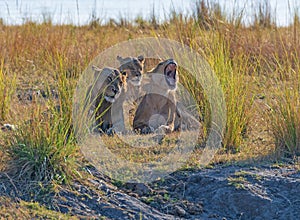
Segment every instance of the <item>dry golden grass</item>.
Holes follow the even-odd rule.
[[[297,19],[291,26],[278,28],[274,25],[257,22],[249,27],[244,27],[234,21],[225,20],[218,11],[213,15],[205,15],[203,11],[199,11],[198,17],[185,17],[179,14],[172,14],[168,22],[158,25],[153,21],[139,21],[137,26],[130,23],[100,25],[96,23],[79,27],[71,25],[52,26],[51,22],[39,24],[28,22],[20,26],[7,26],[0,23],[0,93],[1,110],[6,115],[0,117],[0,124],[9,123],[18,125],[20,129],[8,133],[0,131],[0,171],[10,165],[6,171],[25,178],[30,181],[53,182],[64,183],[78,176],[78,168],[82,165],[81,158],[72,128],[72,97],[78,79],[91,60],[101,52],[119,42],[142,37],[164,37],[184,43],[202,55],[209,63],[219,78],[224,92],[227,106],[227,118],[223,141],[223,147],[211,163],[220,163],[242,161],[280,160],[281,156],[296,157],[300,154],[299,100],[300,84],[299,78],[300,26]],[[158,159],[170,150],[175,137],[169,136],[167,140],[152,149],[133,149],[119,140],[108,137],[103,137],[111,150],[129,161],[142,162]],[[201,89],[194,79],[185,76],[179,79],[196,100],[204,120],[204,127],[209,133],[210,111]],[[186,166],[198,166],[202,150],[198,148],[194,152]],[[202,24],[198,19],[202,16],[213,16]],[[3,83],[8,79],[15,77],[16,87],[13,83]],[[33,175],[22,176],[25,171]],[[9,91],[7,98],[2,91]],[[38,94],[44,93],[45,98]]]
[[[212,65],[218,65],[215,69],[221,68],[220,71],[233,71],[238,78],[233,80],[239,82],[244,80],[240,78],[247,74],[254,76],[247,80],[248,91],[247,98],[251,98],[255,90],[262,93],[266,89],[271,86],[271,82],[264,82],[264,77],[285,77],[284,69],[295,66],[295,59],[298,55],[298,39],[294,29],[299,32],[297,28],[276,28],[272,29],[256,28],[235,28],[229,24],[220,27],[214,31],[206,31],[195,27],[194,23],[177,20],[174,24],[170,24],[157,29],[153,33],[151,26],[147,28],[132,27],[128,29],[124,27],[100,26],[95,27],[87,26],[83,27],[65,26],[54,26],[50,24],[40,24],[28,23],[19,27],[0,26],[2,32],[1,37],[1,55],[4,59],[3,69],[7,70],[8,74],[17,74],[17,91],[32,89],[36,91],[55,84],[56,74],[65,74],[69,77],[77,79],[81,72],[98,53],[118,42],[138,37],[151,36],[162,36],[185,42],[206,57]],[[18,117],[24,117],[24,103],[14,98],[11,104],[15,109],[22,108],[22,114]],[[17,114],[21,111],[11,109],[11,115]],[[255,86],[259,83],[266,83],[266,85]],[[220,63],[224,63],[224,67],[220,67]],[[225,51],[224,58],[220,56]],[[234,66],[230,67],[232,61]],[[179,28],[183,28],[184,23],[184,31]],[[243,91],[245,87],[240,87]]]

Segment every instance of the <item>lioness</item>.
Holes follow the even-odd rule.
[[[96,122],[97,129],[107,133],[111,133],[112,131],[111,106],[118,98],[120,96],[122,89],[126,90],[126,72],[120,73],[119,69],[112,68],[108,68],[100,69],[94,65],[93,67],[95,83],[89,89],[94,115]]]
[[[174,123],[176,111],[176,99],[175,92],[176,94],[177,84],[179,79],[177,69],[177,63],[173,59],[169,59],[159,63],[153,70],[147,73],[150,77],[150,82],[143,87],[146,93],[138,107],[133,121],[133,126],[134,130],[138,131],[143,134],[150,133],[155,131],[164,132],[168,133],[174,130]]]
[[[126,77],[127,85],[126,91],[122,92],[119,99],[114,104],[112,108],[112,113],[114,117],[114,125],[119,132],[126,132],[131,130],[130,120],[129,116],[135,108],[136,103],[135,102],[139,95],[141,82],[143,77],[144,57],[141,55],[137,57],[130,57],[122,58],[121,56],[117,56],[117,59],[120,63],[120,67],[118,68],[122,73],[126,73],[127,79]]]
[[[126,73],[127,77],[127,79],[128,89],[132,87],[140,86],[141,84],[143,74],[144,58],[141,54],[140,56],[136,57],[130,57],[122,58],[121,56],[117,56],[117,60],[120,62],[119,71],[123,73],[124,72]]]

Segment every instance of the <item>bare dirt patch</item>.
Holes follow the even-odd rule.
[[[104,176],[93,168],[86,168],[93,175],[88,180],[88,184],[77,182],[72,183],[70,187],[61,187],[57,192],[47,196],[48,198],[39,202],[52,210],[81,218],[86,217],[114,219],[172,219],[176,218],[187,219],[296,219],[300,214],[300,172],[296,167],[288,166],[283,167],[262,165],[258,166],[246,166],[230,165],[228,166],[218,166],[211,169],[207,169],[178,171],[159,181],[148,184],[122,184],[118,187],[111,184],[111,180]],[[29,196],[18,194],[17,189],[19,184],[1,174],[0,194],[18,200],[30,200]]]

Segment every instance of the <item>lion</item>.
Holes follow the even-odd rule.
[[[90,94],[91,105],[93,113],[96,123],[96,130],[101,131],[108,134],[112,133],[113,125],[111,115],[111,107],[114,102],[118,99],[122,91],[126,91],[126,73],[124,72],[121,73],[118,69],[112,68],[107,68],[101,69],[95,66],[91,66],[94,72],[94,84],[90,86],[88,90],[88,94]]]
[[[137,57],[130,57],[122,58],[121,56],[117,56],[117,60],[120,62],[119,71],[123,73],[124,72],[126,73],[127,77],[127,89],[132,88],[140,86],[142,81],[144,65],[144,57],[141,55]]]
[[[150,82],[144,86],[144,91],[147,93],[143,97],[136,111],[133,122],[133,126],[134,130],[140,133],[145,134],[155,132],[171,133],[174,129],[174,125],[176,114],[176,95],[177,86],[179,79],[177,68],[177,63],[173,59],[169,59],[159,63],[153,70],[146,74],[150,76]]]
[[[118,132],[123,133],[127,132],[131,130],[130,115],[133,119],[133,112],[136,107],[136,101],[140,94],[140,87],[142,82],[143,76],[144,62],[145,58],[141,55],[137,57],[130,57],[122,58],[121,56],[117,56],[117,60],[120,62],[119,71],[126,74],[126,78],[127,84],[126,91],[122,92],[120,97],[117,101],[113,106],[112,111],[114,118],[114,125],[118,131]]]

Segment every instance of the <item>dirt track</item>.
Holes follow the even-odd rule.
[[[71,192],[63,189],[52,201],[53,206],[63,212],[70,212],[75,215],[99,217],[104,216],[109,219],[298,219],[300,215],[300,172],[293,168],[283,168],[263,166],[255,167],[242,167],[233,165],[193,171],[181,171],[173,174],[161,181],[149,185],[139,184],[128,184],[121,187],[121,190],[105,182],[105,178],[94,170],[94,179],[90,181],[100,190],[104,192],[104,195],[88,187],[79,184],[75,186],[82,195],[78,196]]]

